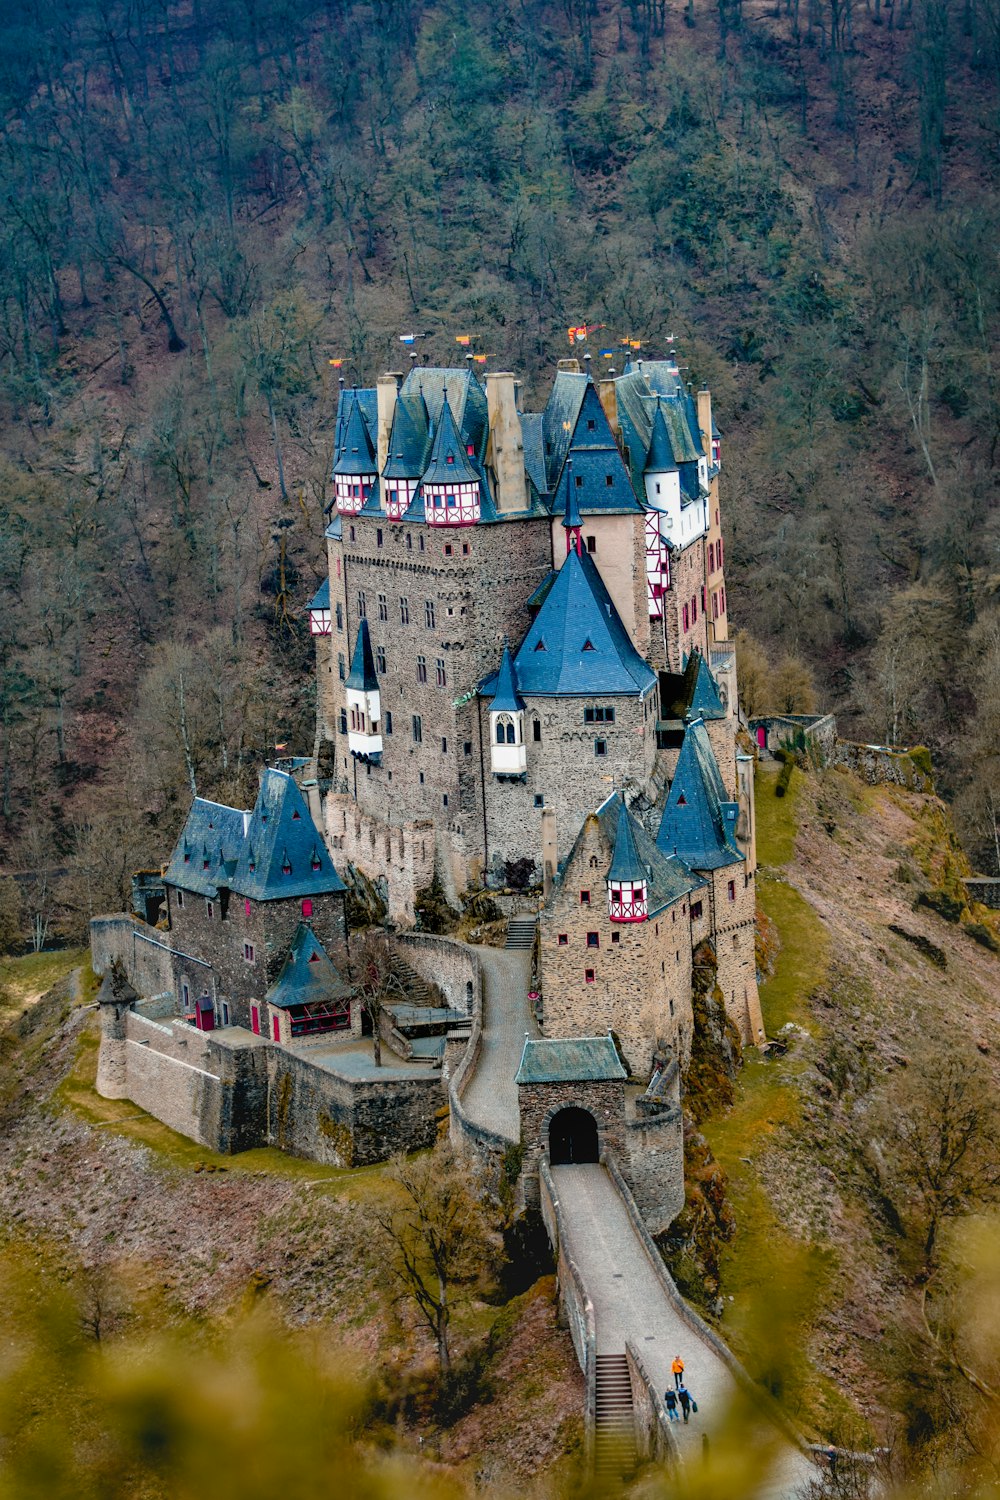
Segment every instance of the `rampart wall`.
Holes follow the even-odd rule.
[[[132,986],[140,995],[151,996],[173,991],[171,954],[162,934],[131,914],[119,913],[95,917],[90,923],[91,965],[96,975],[104,976],[114,959],[119,960]]]
[[[885,746],[860,744],[837,739],[831,757],[831,764],[849,769],[869,785],[887,784],[900,786],[918,792],[933,792],[933,779],[925,768],[929,763],[929,754],[920,747],[912,750],[900,750]]]

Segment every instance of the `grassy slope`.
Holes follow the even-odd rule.
[[[976,1037],[995,1027],[1000,1016],[1000,961],[935,915],[910,909],[915,885],[933,865],[927,849],[930,828],[937,867],[948,835],[947,818],[937,800],[863,785],[840,771],[794,776],[789,797],[774,797],[775,768],[763,767],[757,780],[759,902],[781,940],[774,973],[760,988],[766,1028],[771,1037],[789,1021],[796,1027],[788,1055],[766,1063],[751,1053],[740,1081],[737,1103],[726,1117],[706,1124],[704,1132],[727,1174],[739,1229],[723,1261],[724,1331],[752,1368],[779,1388],[801,1421],[825,1432],[858,1434],[857,1407],[872,1413],[877,1406],[882,1339],[900,1292],[893,1246],[869,1208],[850,1142],[862,1128],[869,1095],[928,1027],[959,1014]],[[946,975],[888,930],[890,921],[929,938],[949,955]],[[833,1096],[823,1073],[834,1051],[851,1059],[851,1078],[842,1095]]]

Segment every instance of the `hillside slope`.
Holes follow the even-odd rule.
[[[758,772],[759,899],[775,965],[761,992],[767,1032],[789,1043],[785,1056],[747,1061],[733,1109],[703,1130],[726,1172],[737,1228],[721,1259],[722,1329],[762,1377],[779,1387],[807,1426],[853,1444],[887,1432],[900,1408],[901,1362],[911,1353],[920,1295],[929,1273],[894,1206],[904,1200],[878,1145],[885,1135],[884,1101],[904,1084],[919,1092],[930,1057],[970,1052],[987,1092],[1000,1077],[1000,956],[919,901],[922,897],[945,907],[964,866],[944,804],[931,797],[866,786],[846,772],[796,773],[787,799],[774,797],[775,767]],[[930,1369],[933,1352],[925,1338],[922,1358]]]

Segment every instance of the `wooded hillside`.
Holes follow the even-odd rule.
[[[570,324],[603,323],[592,350],[630,335],[661,355],[671,334],[692,378],[712,385],[723,444],[731,613],[775,661],[803,657],[846,733],[930,744],[976,860],[992,870],[1000,808],[1000,534],[993,468],[1000,431],[997,155],[1000,10],[997,0],[787,0],[787,4],[499,0],[492,4],[284,0],[61,0],[26,7],[0,34],[3,212],[0,227],[0,849],[10,869],[63,872],[23,886],[36,920],[65,902],[79,922],[114,900],[130,867],[164,853],[190,791],[245,801],[260,760],[278,741],[308,753],[312,742],[311,649],[301,612],[319,579],[337,377],[366,382],[407,358],[399,333],[432,331],[416,348],[430,362],[457,362],[455,334],[477,334],[491,365],[524,372],[527,404],[542,400]],[[807,680],[763,667],[763,698]]]

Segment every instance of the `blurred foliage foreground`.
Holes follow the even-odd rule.
[[[0,1497],[88,1500],[92,1497],[168,1497],[172,1500],[311,1500],[327,1494],[355,1497],[458,1497],[474,1493],[509,1494],[400,1450],[396,1434],[377,1422],[371,1384],[320,1329],[290,1331],[260,1302],[230,1322],[155,1333],[133,1324],[121,1339],[95,1316],[83,1284],[53,1284],[10,1248],[0,1262],[5,1289],[5,1332],[0,1351]],[[904,1427],[863,1463],[820,1461],[808,1496],[988,1497],[1000,1493],[1000,1221],[965,1221],[952,1236],[940,1289],[929,1284],[924,1302],[925,1335],[909,1378],[920,1401],[935,1387],[949,1436],[921,1453]],[[785,1491],[763,1477],[755,1414],[741,1405],[705,1447],[702,1460],[679,1475],[651,1468],[599,1493],[709,1500]],[[515,1492],[543,1496],[585,1492],[578,1476],[555,1490],[552,1479]]]

